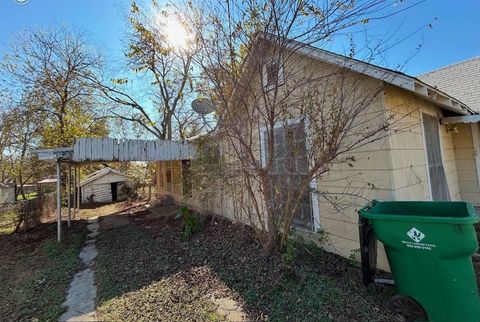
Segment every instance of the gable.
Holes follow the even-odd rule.
[[[81,182],[80,182],[79,186],[81,187],[91,183],[94,184],[100,184],[104,183],[119,182],[126,181],[130,178],[128,176],[116,170],[109,168],[105,168],[100,170],[89,175],[86,179]]]

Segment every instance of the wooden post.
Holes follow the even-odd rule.
[[[76,168],[74,165],[73,170],[73,218],[76,218],[76,193],[77,195],[76,188]]]
[[[77,169],[77,214],[81,213],[80,212],[80,179],[80,165]]]
[[[67,180],[68,192],[67,203],[68,211],[67,224],[69,228],[71,224],[71,164],[69,164],[68,167],[68,175]]]
[[[170,185],[171,189],[170,193],[173,195],[174,193],[174,175],[173,166],[173,162],[174,161],[170,160],[170,181],[171,181]]]
[[[57,241],[60,242],[61,240],[61,160],[57,159],[56,169],[57,179],[56,185],[57,203],[57,232]]]

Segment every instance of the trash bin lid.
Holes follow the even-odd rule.
[[[471,224],[478,223],[480,219],[477,215],[472,204],[467,202],[454,201],[382,201],[373,200],[369,205],[359,210],[359,214],[365,218],[396,221],[422,222],[448,223],[453,224]]]

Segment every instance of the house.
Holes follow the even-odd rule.
[[[479,169],[480,163],[480,137],[476,113],[462,101],[412,76],[306,45],[300,46],[295,42],[290,42],[292,49],[279,71],[269,73],[268,38],[265,38],[267,53],[257,56],[264,57],[263,75],[249,78],[252,88],[242,93],[254,95],[259,87],[276,84],[279,91],[301,82],[300,75],[315,75],[317,79],[330,85],[326,89],[335,93],[337,84],[351,84],[343,80],[350,78],[365,92],[380,88],[380,93],[358,117],[365,128],[379,127],[387,119],[395,120],[395,127],[389,130],[384,137],[357,146],[336,160],[322,175],[310,182],[311,193],[299,202],[301,211],[292,223],[307,236],[318,230],[323,231],[328,238],[323,248],[349,258],[359,252],[358,209],[372,199],[387,200],[462,200],[472,202],[478,205],[480,201]],[[195,198],[196,186],[188,178],[190,167],[187,161],[158,161],[156,174],[157,190],[167,191],[179,202],[198,208],[206,201]],[[309,164],[308,152],[311,148],[305,138],[312,127],[311,122],[298,123],[298,110],[291,104],[291,124],[275,126],[275,135],[278,139],[273,151],[286,151],[288,147],[284,140],[285,132],[294,126],[294,131],[298,131],[303,155],[295,161],[300,175]],[[237,192],[219,191],[211,196],[212,200],[208,202],[208,211],[234,219],[238,218],[238,207],[232,194],[244,194],[240,180]],[[263,124],[241,119],[243,109],[239,109],[238,123],[251,126],[247,131],[258,131],[258,138],[251,136],[257,147],[255,156],[261,165],[267,149],[264,139]],[[380,246],[377,267],[388,270],[388,260]],[[215,138],[219,142],[221,153],[228,153],[229,144],[220,133]],[[345,202],[338,208],[327,195],[341,196]],[[282,77],[281,81],[268,81],[271,75]],[[280,179],[286,175],[282,170],[275,174]],[[316,87],[310,83],[302,91]],[[373,113],[384,117],[368,118]],[[324,91],[315,94],[322,97]],[[357,100],[363,98],[359,92]],[[328,104],[329,95],[325,95]]]
[[[94,172],[78,184],[80,188],[81,202],[84,203],[102,203],[113,202],[125,199],[126,197],[123,191],[122,187],[128,185],[128,176],[112,168],[107,167]]]
[[[7,183],[1,183],[0,181],[0,204],[13,203],[16,201],[15,192],[15,186],[11,184]]]
[[[477,112],[480,112],[480,57],[476,57],[464,61],[447,66],[441,68],[418,76],[419,79],[449,94],[463,102]]]

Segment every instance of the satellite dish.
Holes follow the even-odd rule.
[[[194,100],[193,100],[191,104],[193,110],[198,113],[202,115],[206,115],[216,110],[215,109],[213,103],[210,99],[204,98],[198,98]]]

